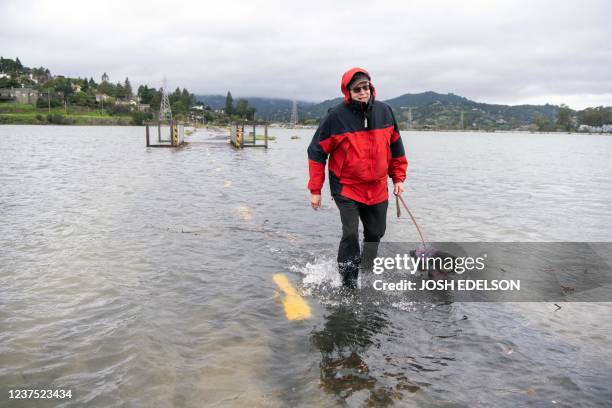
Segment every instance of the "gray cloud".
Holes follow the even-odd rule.
[[[279,1],[213,2],[111,1],[84,4],[76,1],[30,2],[8,0],[1,3],[0,54],[6,57],[18,56],[26,66],[47,66],[53,73],[98,78],[105,70],[113,81],[123,81],[127,75],[134,85],[145,83],[159,87],[165,74],[171,87],[180,86],[197,93],[225,93],[229,88],[235,95],[282,97],[306,100],[321,100],[339,96],[339,77],[348,67],[361,66],[371,71],[380,98],[386,99],[408,92],[434,91],[455,93],[479,101],[494,103],[567,103],[576,108],[601,104],[612,105],[612,52],[611,3],[604,1],[563,2],[547,1],[386,1],[289,2]]]

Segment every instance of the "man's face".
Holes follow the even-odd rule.
[[[370,85],[369,81],[365,80],[354,84],[350,90],[351,98],[359,102],[367,103],[369,99],[371,94]]]

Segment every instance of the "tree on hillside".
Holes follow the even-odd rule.
[[[570,131],[572,127],[571,118],[571,110],[567,105],[563,104],[561,104],[559,108],[559,116],[557,122],[557,124],[563,127],[566,131]]]
[[[237,102],[236,109],[235,107],[234,113],[244,119],[251,120],[255,119],[254,118],[255,111],[256,111],[254,107],[250,107],[247,100],[245,99],[239,99]]]
[[[16,77],[14,76],[10,76],[6,78],[0,78],[0,88],[12,88],[10,87],[16,88],[20,87],[20,83]]]
[[[229,90],[226,97],[225,108],[225,114],[229,116],[230,115],[234,112],[233,102],[233,98],[230,91]]]
[[[22,72],[23,68],[18,58],[15,60],[9,59],[5,59],[1,57],[0,58],[0,72],[13,74],[17,74],[21,72]]]
[[[150,88],[149,89],[147,85],[141,85],[138,89],[138,95],[141,99],[141,103],[147,104],[151,104],[153,107],[153,101],[156,96],[156,95],[160,93],[155,89],[154,88]],[[161,100],[161,97],[158,99]]]
[[[128,77],[126,77],[124,84],[124,88],[126,97],[130,100],[133,96],[133,91]]]
[[[34,77],[39,81],[37,82],[43,82],[49,79],[50,75],[50,71],[47,69],[43,67],[38,67],[40,68],[33,68],[31,72]]]
[[[535,115],[534,122],[538,129],[538,131],[550,131],[552,126],[552,124],[549,118],[539,112],[538,111]]]
[[[186,115],[188,110],[181,100],[177,100],[171,104],[171,108],[173,113],[173,115],[181,114],[182,115]]]
[[[124,87],[121,83],[118,82],[115,86],[115,96],[120,99],[125,99],[126,97],[126,91]]]
[[[153,90],[153,94],[150,102],[150,106],[155,109],[159,109],[161,102],[162,95],[161,91],[156,91],[154,88]]]
[[[100,83],[98,87],[97,86],[98,93],[105,94],[111,96],[115,96],[115,87],[107,81],[102,81],[104,82]]]
[[[178,99],[182,102],[182,104],[188,108],[191,108],[194,104],[195,106],[196,100],[195,95],[191,94],[186,88],[183,88]]]
[[[590,107],[578,112],[578,118],[580,123],[586,125],[599,127],[605,124],[612,123],[612,112],[608,109],[607,109],[602,106],[598,106],[600,107],[592,108]]]

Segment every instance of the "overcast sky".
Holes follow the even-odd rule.
[[[612,1],[600,1],[466,1],[240,1],[103,1],[99,2],[0,0],[0,55],[12,58],[18,56],[25,66],[46,66],[53,74],[94,77],[98,82],[105,71],[114,83],[129,77],[134,87],[145,83],[159,88],[165,75],[172,90],[178,85],[198,94],[225,94],[229,88],[234,96],[264,96],[319,101],[340,96],[339,83],[341,74],[350,67],[360,66],[370,70],[380,100],[430,90],[442,93],[454,93],[480,102],[512,104],[535,103],[567,103],[574,109],[600,105],[612,105]]]

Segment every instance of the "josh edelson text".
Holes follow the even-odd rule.
[[[520,280],[504,279],[441,279],[440,276],[461,275],[466,272],[481,272],[485,270],[485,264],[486,254],[479,257],[459,257],[439,255],[429,257],[425,255],[417,256],[412,256],[408,254],[398,255],[391,257],[378,257],[374,259],[372,271],[375,275],[380,275],[384,272],[392,270],[406,272],[411,275],[415,275],[418,271],[425,272],[426,276],[437,275],[436,279],[425,279],[418,281],[403,279],[392,282],[387,282],[381,279],[375,279],[372,284],[374,289],[378,291],[409,291],[432,290],[455,291],[520,291]]]

